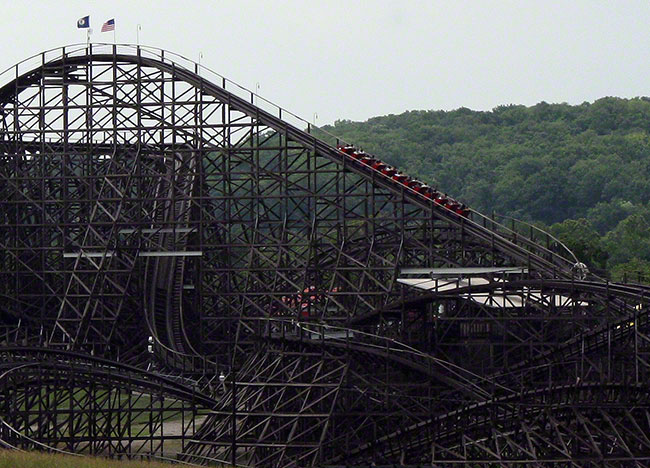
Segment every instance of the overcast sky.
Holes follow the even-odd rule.
[[[59,46],[85,41],[85,32],[76,28],[77,19],[90,14],[94,42],[113,42],[113,33],[99,33],[102,22],[115,17],[117,42],[136,43],[136,26],[141,23],[140,43],[167,49],[198,61],[201,52],[203,65],[251,89],[258,87],[261,95],[311,121],[317,112],[320,125],[339,119],[364,120],[373,116],[419,109],[454,109],[462,106],[484,111],[508,103],[531,105],[541,101],[578,103],[609,95],[627,97],[650,95],[650,0],[564,0],[560,1],[454,0],[283,1],[279,0],[130,0],[76,1],[2,0],[0,68],[4,69],[33,54]]]

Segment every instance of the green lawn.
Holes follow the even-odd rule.
[[[184,466],[159,463],[136,461],[116,461],[99,458],[89,457],[79,457],[47,454],[35,452],[21,452],[5,450],[0,450],[0,468],[137,468],[141,467],[146,468],[169,468],[175,466]]]

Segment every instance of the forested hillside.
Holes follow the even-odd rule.
[[[373,118],[365,122],[339,121],[324,129],[402,169],[407,173],[430,183],[487,215],[493,211],[546,226],[569,244],[576,254],[593,268],[607,268],[615,279],[621,279],[624,273],[636,275],[640,271],[650,277],[650,98],[623,99],[607,97],[594,102],[577,105],[540,103],[534,106],[500,106],[489,112],[479,112],[463,108],[452,111],[415,111]]]

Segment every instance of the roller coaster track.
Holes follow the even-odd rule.
[[[6,342],[0,349],[0,443],[7,447],[132,456],[172,457],[179,461],[258,467],[429,463],[433,466],[644,466],[650,459],[650,388],[650,287],[599,282],[562,243],[531,226],[487,216],[432,195],[435,191],[310,124],[190,62],[161,50],[92,44],[44,54],[9,69],[10,81],[0,87],[0,294]],[[446,289],[418,292],[401,282],[402,270],[462,269],[517,267],[518,273]],[[518,297],[519,301],[495,306],[475,299]]]
[[[521,460],[502,458],[494,446],[490,449],[490,439],[495,438],[492,418],[495,412],[501,413],[498,435],[505,438],[519,435],[523,432],[522,423],[526,420],[534,420],[534,413],[552,410],[557,419],[564,418],[571,420],[584,415],[577,414],[574,405],[584,398],[592,413],[606,412],[627,407],[622,399],[629,398],[630,390],[635,396],[635,405],[642,408],[643,417],[647,415],[650,401],[650,388],[644,384],[628,386],[588,384],[563,386],[530,390],[524,393],[470,404],[425,422],[419,423],[382,437],[368,445],[359,447],[346,457],[356,458],[370,449],[372,445],[383,445],[387,447],[384,456],[398,455],[403,450],[426,450],[432,446],[443,447],[444,458],[435,461],[442,463],[466,460],[471,463],[471,457],[463,457],[463,446],[474,444],[482,456],[475,463],[487,461],[517,462]],[[566,445],[554,444],[555,433],[546,433],[546,449],[556,453],[547,457],[558,463],[570,463],[574,466],[584,466],[579,464],[590,461],[584,458],[576,464],[574,454],[569,453]],[[624,422],[634,424],[632,432],[625,435],[629,440],[635,438],[634,431],[647,423],[642,420]],[[627,454],[631,459],[635,456],[648,457],[650,446],[646,438],[642,454]],[[409,439],[406,444],[391,444],[391,439]],[[539,436],[550,429],[544,426],[537,428]],[[458,420],[467,420],[462,430],[458,430]],[[546,456],[534,454],[541,464]],[[613,456],[611,462],[620,461],[619,456]],[[604,455],[599,461],[610,462]],[[339,460],[333,459],[327,463],[336,464]],[[612,423],[605,418],[601,423]],[[539,450],[544,450],[544,446],[538,446]],[[600,444],[591,439],[595,446]],[[543,425],[548,420],[541,420]]]
[[[576,292],[587,293],[631,301],[630,308],[622,310],[626,314],[618,319],[574,337],[557,347],[540,354],[535,358],[510,366],[507,373],[490,377],[484,380],[492,385],[499,383],[504,389],[515,382],[524,380],[533,381],[535,375],[548,373],[550,364],[561,368],[580,355],[592,354],[626,341],[636,332],[650,330],[650,288],[646,286],[582,281],[551,280],[541,281],[528,281],[494,282],[489,284],[463,287],[409,299],[405,303],[391,305],[396,306],[411,305],[446,298],[458,298],[469,294],[492,293],[496,290],[503,292],[516,292],[528,289],[544,288],[556,292]],[[391,457],[393,450],[411,450],[416,446],[420,447],[435,444],[448,449],[461,442],[448,443],[442,437],[455,437],[459,439],[472,428],[465,425],[443,435],[437,433],[434,440],[430,434],[423,438],[421,431],[446,419],[453,419],[463,412],[471,413],[486,405],[494,405],[524,396],[509,390],[505,397],[469,404],[465,407],[417,424],[407,428],[402,428],[371,443],[358,449],[359,454],[371,448],[376,451],[379,446],[385,446],[388,452],[382,452],[382,456]],[[580,391],[586,388],[595,388],[602,391],[603,385],[587,383],[585,387],[577,385],[562,388]],[[539,395],[549,391],[557,391],[557,388],[529,391]],[[411,439],[406,445],[394,443],[409,437],[408,433],[416,440]],[[650,388],[639,385],[646,392],[645,399],[650,398]],[[514,424],[520,416],[513,410],[512,415]],[[562,403],[558,403],[556,407],[561,408]],[[331,460],[334,465],[338,460]],[[486,431],[484,437],[490,436]],[[481,385],[477,379],[476,384]]]
[[[620,307],[617,311],[618,318],[576,336],[556,347],[538,355],[533,359],[520,362],[509,367],[509,372],[514,373],[527,369],[535,369],[542,364],[553,361],[560,362],[567,361],[582,353],[595,351],[627,338],[633,333],[647,329],[650,325],[650,287],[642,285],[633,285],[587,281],[563,280],[534,280],[499,282],[474,285],[425,294],[388,305],[384,312],[399,310],[405,306],[412,306],[446,298],[453,299],[474,294],[501,292],[505,293],[510,292],[528,294],[524,291],[537,290],[545,290],[555,292],[581,293],[606,298],[614,306]],[[356,320],[365,322],[377,317],[381,312],[380,310]],[[621,300],[629,301],[621,307]]]
[[[292,125],[218,86],[203,79],[191,71],[144,57],[118,54],[92,54],[92,60],[109,63],[117,61],[159,68],[184,81],[202,89],[206,93],[229,105],[232,109],[241,111],[262,121],[271,128],[285,134],[290,139],[313,149],[315,153],[342,165],[345,169],[371,179],[372,183],[384,188],[418,206],[425,208],[451,224],[462,228],[467,235],[480,239],[495,248],[507,253],[525,265],[554,275],[570,277],[575,263],[508,229],[487,217],[474,212],[485,225],[491,225],[491,229],[458,214],[423,197],[415,191],[357,161],[309,133]],[[40,76],[33,70],[18,78],[17,82],[0,88],[0,100],[12,92],[17,85],[21,90],[34,83]],[[53,68],[64,66],[72,69],[87,62],[88,57],[67,57],[64,61],[48,64]],[[511,235],[509,239],[497,233],[497,228]]]
[[[185,263],[185,257],[172,258],[152,258],[148,260],[147,271],[151,271],[151,288],[148,319],[152,335],[160,344],[180,356],[189,354],[199,355],[192,348],[183,324],[183,315],[182,292]],[[193,164],[195,157],[192,152],[182,154],[174,153],[168,163],[168,183],[164,179],[158,187],[158,197],[170,198],[173,202],[155,209],[158,218],[157,222],[168,227],[160,229],[151,239],[152,248],[163,248],[173,250],[185,251],[188,226],[191,204],[191,193],[194,187]],[[184,172],[177,169],[177,165],[188,169],[190,173],[189,178]]]
[[[92,372],[106,377],[107,380],[116,380],[152,389],[164,388],[166,392],[180,398],[193,399],[208,408],[212,407],[218,402],[208,395],[201,392],[191,385],[191,381],[183,382],[183,378],[178,377],[172,378],[115,361],[82,353],[37,347],[17,347],[10,346],[1,348],[0,353],[4,359],[2,366],[8,370],[26,363],[45,366],[50,369],[66,371],[74,368],[85,369],[84,372]]]

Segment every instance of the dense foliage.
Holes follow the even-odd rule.
[[[618,279],[640,271],[650,273],[650,98],[625,99],[610,97],[578,105],[540,103],[531,107],[510,105],[498,107],[489,112],[478,112],[463,108],[452,111],[417,111],[372,118],[365,122],[340,121],[324,129],[375,154],[409,174],[424,180],[486,214],[493,211],[546,226],[565,241],[593,268],[606,268]]]

